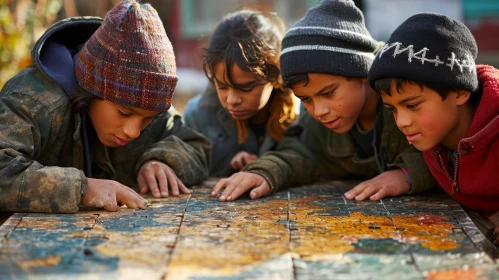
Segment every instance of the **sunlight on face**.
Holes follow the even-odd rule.
[[[346,77],[328,74],[308,73],[309,78],[308,83],[302,82],[293,85],[292,89],[296,97],[300,99],[311,116],[328,128],[337,133],[344,133],[349,131],[358,119],[364,105],[366,99],[365,92],[365,85],[360,78],[347,79]]]
[[[266,81],[262,78],[254,75],[253,73],[242,70],[237,64],[233,64],[231,68],[234,85],[229,83],[227,77],[225,64],[221,62],[215,65],[214,79],[217,92],[221,103],[224,108],[227,109],[234,119],[243,120],[249,119],[257,114],[268,102],[273,88],[271,84]],[[242,89],[240,90],[234,87],[235,86]]]
[[[147,127],[155,116],[157,116],[161,112],[150,111],[118,104],[110,101],[95,98],[89,103],[88,115],[92,122],[100,142],[109,147],[125,146],[131,141],[139,137],[142,130]]]
[[[418,150],[423,151],[431,149],[443,141],[455,129],[458,119],[458,111],[456,102],[455,93],[450,93],[445,100],[435,91],[425,86],[421,89],[419,85],[415,83],[404,83],[399,93],[396,88],[396,82],[392,81],[390,88],[391,96],[385,93],[381,95],[385,107],[392,111],[397,125],[402,132],[406,135],[408,141],[412,143]]]

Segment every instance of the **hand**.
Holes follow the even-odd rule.
[[[139,185],[140,191],[143,194],[147,193],[150,190],[153,196],[157,198],[160,197],[168,197],[169,194],[168,187],[170,187],[173,196],[179,196],[179,188],[184,194],[189,194],[190,192],[176,175],[174,171],[170,167],[163,163],[159,161],[151,160],[144,163],[140,169],[138,174],[137,181]]]
[[[257,160],[259,158],[255,155],[249,153],[245,151],[241,151],[234,156],[231,161],[230,164],[233,170],[235,170],[239,171],[240,170],[246,165],[253,161]]]
[[[253,173],[245,172],[239,172],[234,174],[230,177],[226,179],[221,179],[215,186],[211,194],[213,196],[217,196],[221,190],[221,189],[226,188],[222,194],[219,198],[219,201],[232,201],[236,199],[248,190],[253,189],[250,193],[250,198],[255,199],[267,195],[270,191],[270,187],[268,183],[265,178],[259,175]]]
[[[354,199],[358,201],[361,201],[369,197],[372,200],[378,200],[385,197],[396,196],[408,193],[410,190],[410,186],[405,174],[402,170],[390,170],[382,173],[370,180],[365,181],[361,183],[349,191],[344,194],[346,199]]]
[[[119,206],[125,205],[129,208],[134,209],[140,208],[145,210],[147,207],[147,200],[146,200],[130,188],[112,180],[105,180],[88,178],[87,191],[80,202],[84,206],[103,208],[108,211],[118,211]]]
[[[499,211],[498,211],[492,215],[488,218],[490,222],[494,225],[494,236],[496,237],[494,241],[493,239],[493,244],[497,246],[498,244],[499,246]]]

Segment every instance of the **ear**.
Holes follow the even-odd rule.
[[[456,93],[456,105],[462,105],[466,103],[469,100],[471,93],[470,91],[462,90],[457,90],[452,92]],[[451,91],[450,93],[452,93]]]

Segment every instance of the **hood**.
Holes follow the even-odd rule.
[[[478,65],[476,68],[482,94],[481,99],[469,130],[468,137],[473,136],[483,129],[499,115],[499,70],[491,66],[485,65]],[[495,132],[499,134],[499,131]]]
[[[69,95],[77,90],[77,84],[74,69],[73,57],[78,51],[81,45],[85,43],[99,27],[104,19],[96,17],[76,17],[66,19],[58,22],[51,26],[40,38],[34,46],[31,52],[33,65],[39,69],[47,76],[63,88],[65,92]]]

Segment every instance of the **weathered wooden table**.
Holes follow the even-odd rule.
[[[74,215],[54,214],[30,214],[16,213],[0,227],[0,279],[268,279],[499,279],[498,264],[490,257],[498,252],[478,231],[458,204],[445,195],[407,196],[374,202],[354,202],[345,200],[342,195],[350,187],[345,183],[333,182],[288,189],[267,198],[253,201],[245,198],[229,203],[221,203],[209,195],[215,180],[209,180],[201,186],[194,187],[192,195],[162,199],[149,198],[150,208],[134,211],[124,208],[115,214],[102,211],[82,211]]]

